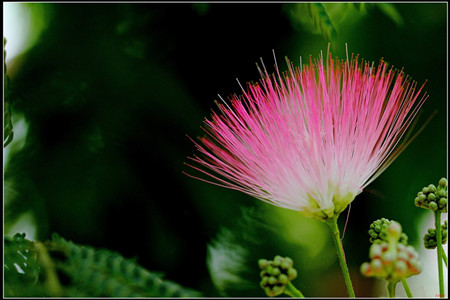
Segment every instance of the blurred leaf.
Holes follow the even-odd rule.
[[[89,297],[189,297],[201,296],[199,292],[185,288],[171,281],[163,280],[161,274],[148,271],[140,266],[132,259],[127,259],[115,252],[104,249],[96,249],[91,247],[78,245],[68,241],[54,234],[52,240],[45,243],[33,242],[25,239],[25,234],[17,234],[12,238],[5,237],[5,296],[44,296]]]
[[[9,84],[9,78],[7,74],[6,57],[6,53],[5,49],[6,43],[6,38],[4,38],[4,147],[5,147],[12,141],[14,132],[13,131],[13,127],[11,119],[10,94],[11,94]]]
[[[326,39],[334,44],[336,39],[337,32],[325,8],[324,4],[318,3],[307,3],[306,6],[315,26],[322,34]]]
[[[36,252],[31,241],[25,239],[25,234],[20,234],[18,233],[11,238],[9,237],[5,237],[4,242],[4,288],[5,296],[15,297],[24,295],[24,293],[33,292],[35,296],[45,295],[43,290],[38,288],[34,289],[39,276],[40,268],[37,263]]]
[[[392,20],[397,24],[395,25],[402,26],[404,23],[403,19],[402,17],[394,5],[395,4],[389,3],[376,3],[376,4],[381,11]]]

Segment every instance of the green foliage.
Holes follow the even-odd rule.
[[[403,25],[403,18],[397,10],[394,4],[386,3],[322,3],[315,2],[311,3],[298,3],[293,6],[289,3],[285,8],[290,16],[291,20],[294,25],[300,25],[305,30],[314,33],[320,33],[331,45],[333,51],[335,50],[338,34],[344,23],[349,23],[367,14],[367,10],[372,10],[376,7],[382,11],[385,15],[395,22],[398,26]]]
[[[9,78],[7,74],[6,57],[5,44],[6,46],[6,38],[4,38],[4,147],[5,147],[12,141],[14,132],[13,133],[13,128],[11,118],[11,109],[10,98],[11,100],[10,93],[11,95],[9,84]]]
[[[392,3],[375,3],[376,6],[387,16],[399,26],[403,25],[404,23],[402,16],[400,14]]]
[[[14,297],[28,295],[41,296],[45,296],[45,292],[42,286],[36,284],[38,280],[40,271],[40,267],[37,262],[37,254],[31,241],[25,239],[25,234],[21,234],[17,233],[14,237],[4,237],[4,290],[5,296]]]
[[[5,237],[5,296],[28,296],[39,297],[54,296],[77,297],[189,297],[201,296],[198,292],[183,287],[173,282],[162,279],[162,275],[145,269],[131,259],[127,259],[113,251],[78,245],[54,234],[51,240],[44,243],[30,241],[25,239],[25,234],[17,234],[12,238]]]

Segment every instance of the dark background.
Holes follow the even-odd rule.
[[[236,77],[242,83],[259,80],[259,74],[255,65],[262,57],[269,72],[273,71],[273,48],[281,69],[285,70],[284,55],[298,64],[299,55],[306,60],[327,49],[328,41],[323,34],[311,32],[310,17],[294,3],[282,4],[256,3],[74,4],[27,4],[32,10],[38,7],[46,12],[44,20],[47,26],[34,46],[8,66],[14,95],[12,106],[13,118],[23,117],[28,126],[25,146],[20,148],[13,143],[7,167],[4,171],[6,205],[4,215],[5,233],[24,212],[32,212],[37,240],[47,240],[54,231],[74,242],[115,250],[127,257],[137,257],[139,263],[150,270],[165,272],[166,278],[201,291],[208,296],[224,295],[213,283],[207,268],[207,246],[227,235],[230,249],[242,247],[247,250],[240,273],[249,285],[231,284],[222,289],[226,295],[265,296],[258,285],[259,273],[256,263],[260,257],[271,259],[276,254],[293,257],[300,276],[293,283],[309,296],[345,296],[346,292],[326,225],[304,218],[297,213],[270,206],[241,193],[200,182],[181,174],[189,168],[183,165],[196,149],[188,137],[202,135],[201,124],[215,106],[213,100],[241,92]],[[427,212],[414,206],[414,195],[424,186],[446,176],[447,155],[446,138],[447,4],[393,4],[404,21],[399,24],[375,5],[368,6],[365,14],[350,5],[336,19],[337,38],[331,42],[335,55],[345,59],[345,42],[351,52],[376,62],[383,58],[396,67],[401,68],[421,85],[428,78],[425,89],[430,96],[422,109],[417,130],[435,110],[437,115],[396,161],[353,202],[344,242],[348,262],[357,296],[375,296],[374,279],[364,278],[359,274],[359,266],[368,259],[368,226],[374,220],[383,217],[399,221],[415,247],[421,247],[418,225]],[[338,223],[342,229],[346,215],[345,211]]]

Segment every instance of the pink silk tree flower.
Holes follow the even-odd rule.
[[[358,194],[384,171],[410,142],[406,140],[398,146],[400,140],[427,98],[426,94],[419,98],[423,85],[416,91],[417,83],[411,80],[402,72],[389,67],[382,59],[377,68],[367,62],[358,63],[358,57],[346,61],[334,59],[328,54],[324,65],[322,54],[318,59],[310,60],[310,64],[297,67],[287,60],[289,70],[281,75],[276,67],[276,74],[269,75],[266,70],[260,71],[262,78],[257,84],[248,84],[247,91],[243,89],[243,95],[229,97],[229,105],[224,101],[218,105],[220,113],[213,112],[211,120],[205,119],[207,135],[195,143],[201,155],[188,158],[196,163],[189,166],[208,175],[213,182],[187,174],[192,177],[225,187],[238,190],[277,206],[299,211],[303,215],[324,221],[338,216]]]

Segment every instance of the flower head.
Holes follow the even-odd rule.
[[[317,59],[310,59],[310,64],[296,67],[288,61],[288,71],[282,74],[277,70],[276,74],[269,75],[266,70],[260,71],[262,78],[259,83],[249,85],[240,96],[234,95],[229,98],[229,102],[218,103],[219,113],[213,112],[210,120],[205,120],[207,135],[195,143],[202,156],[189,158],[197,164],[190,166],[210,176],[214,184],[241,191],[262,200],[278,206],[299,211],[304,215],[323,220],[336,216],[344,210],[364,188],[382,173],[404,148],[397,145],[427,96],[419,97],[423,86],[416,91],[417,82],[412,82],[403,72],[391,68],[382,60],[376,68],[367,62],[358,63],[358,57],[345,60],[335,60],[328,54],[325,63],[322,56]]]

